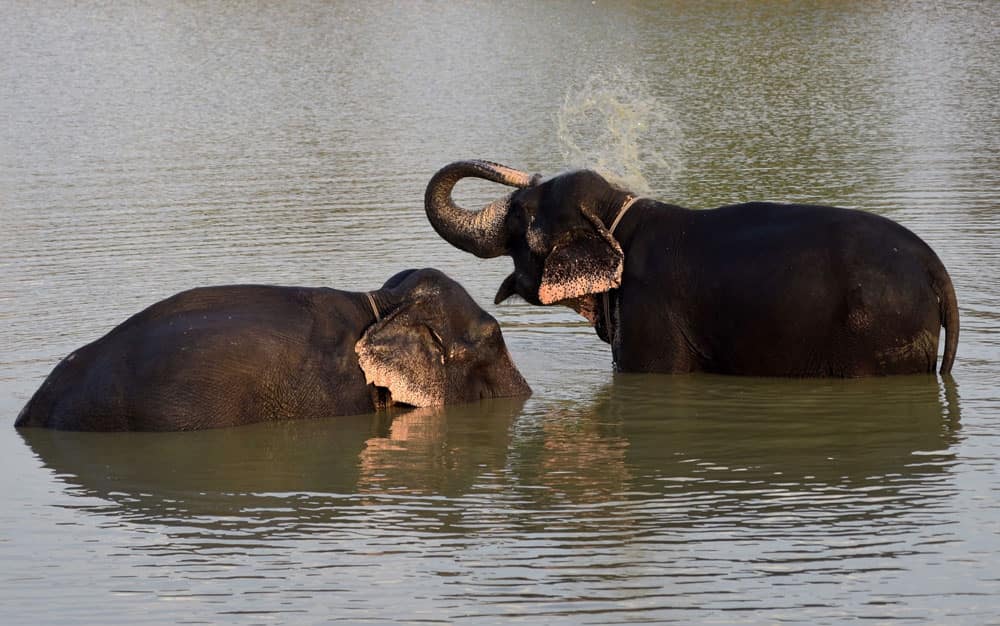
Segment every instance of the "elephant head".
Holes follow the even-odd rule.
[[[373,304],[378,319],[365,330],[355,349],[367,382],[389,391],[392,402],[420,407],[476,401],[487,398],[529,395],[532,391],[512,362],[497,321],[479,307],[460,285],[438,270],[424,269],[401,272],[387,281],[381,290],[373,292]]]
[[[630,196],[593,171],[583,170],[566,173],[543,182],[540,177],[485,161],[461,161],[444,166],[430,181],[425,194],[425,208],[432,225],[441,236],[455,246],[484,258],[507,255],[513,258],[515,269],[502,283],[494,300],[498,303],[516,294],[533,304],[567,304],[592,319],[586,299],[620,286],[624,256],[620,247],[607,226]],[[451,198],[451,192],[456,182],[467,177],[480,178],[518,188],[511,193],[478,211],[469,211],[457,206]]]

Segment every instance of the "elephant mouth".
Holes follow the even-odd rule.
[[[583,295],[558,301],[556,304],[569,307],[587,320],[597,333],[599,338],[608,343],[612,343],[612,339],[617,332],[615,315],[607,292]]]
[[[372,385],[371,391],[372,399],[375,410],[378,411],[386,409],[391,403],[391,394],[387,388]]]
[[[417,405],[395,400],[389,388],[372,385],[372,398],[375,410],[380,411],[387,410],[393,407],[414,408],[419,408]]]
[[[534,305],[542,305],[541,301],[537,297],[538,286],[532,286],[532,281],[526,279],[524,275],[516,271],[510,274],[504,279],[495,296],[494,300],[494,304],[499,304],[513,296],[518,296],[527,302]]]
[[[558,301],[555,304],[569,307],[588,321],[592,327],[596,327],[598,320],[598,297],[594,294],[585,294],[585,295],[573,297]]]
[[[394,404],[390,390],[388,388],[373,385],[372,392],[374,406],[376,411],[384,410],[389,408]]]

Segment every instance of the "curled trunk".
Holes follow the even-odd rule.
[[[525,188],[535,183],[536,179],[525,172],[487,161],[471,160],[454,162],[440,169],[432,178],[427,187],[425,195],[425,209],[429,220],[437,233],[454,246],[483,258],[497,257],[507,252],[505,220],[509,208],[510,194],[477,211],[467,210],[457,205],[452,198],[452,192],[456,184],[464,178],[473,177],[517,188]]]

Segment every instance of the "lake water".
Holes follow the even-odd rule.
[[[1000,4],[994,0],[833,2],[176,2],[39,2],[0,2],[0,468],[0,613],[4,624],[308,623],[749,624],[802,623],[1000,624],[1000,106]],[[952,382],[929,376],[843,381],[612,374],[610,350],[569,310],[490,302],[511,261],[475,259],[438,239],[422,214],[423,188],[437,167],[462,158],[488,158],[547,175],[578,165],[599,165],[653,197],[697,208],[753,199],[808,201],[862,208],[900,221],[933,246],[952,274],[960,301],[962,334]],[[254,282],[371,290],[400,269],[427,266],[444,269],[500,320],[512,354],[536,393],[528,400],[191,433],[101,434],[14,431],[14,416],[59,359],[156,300],[196,285]],[[476,206],[503,190],[469,181],[458,188],[461,202]]]

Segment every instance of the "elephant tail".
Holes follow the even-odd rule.
[[[945,333],[945,344],[940,369],[940,375],[950,374],[954,363],[959,337],[960,325],[957,299],[951,279],[944,267],[939,263],[932,273],[934,288],[937,293],[940,306],[940,314]]]

